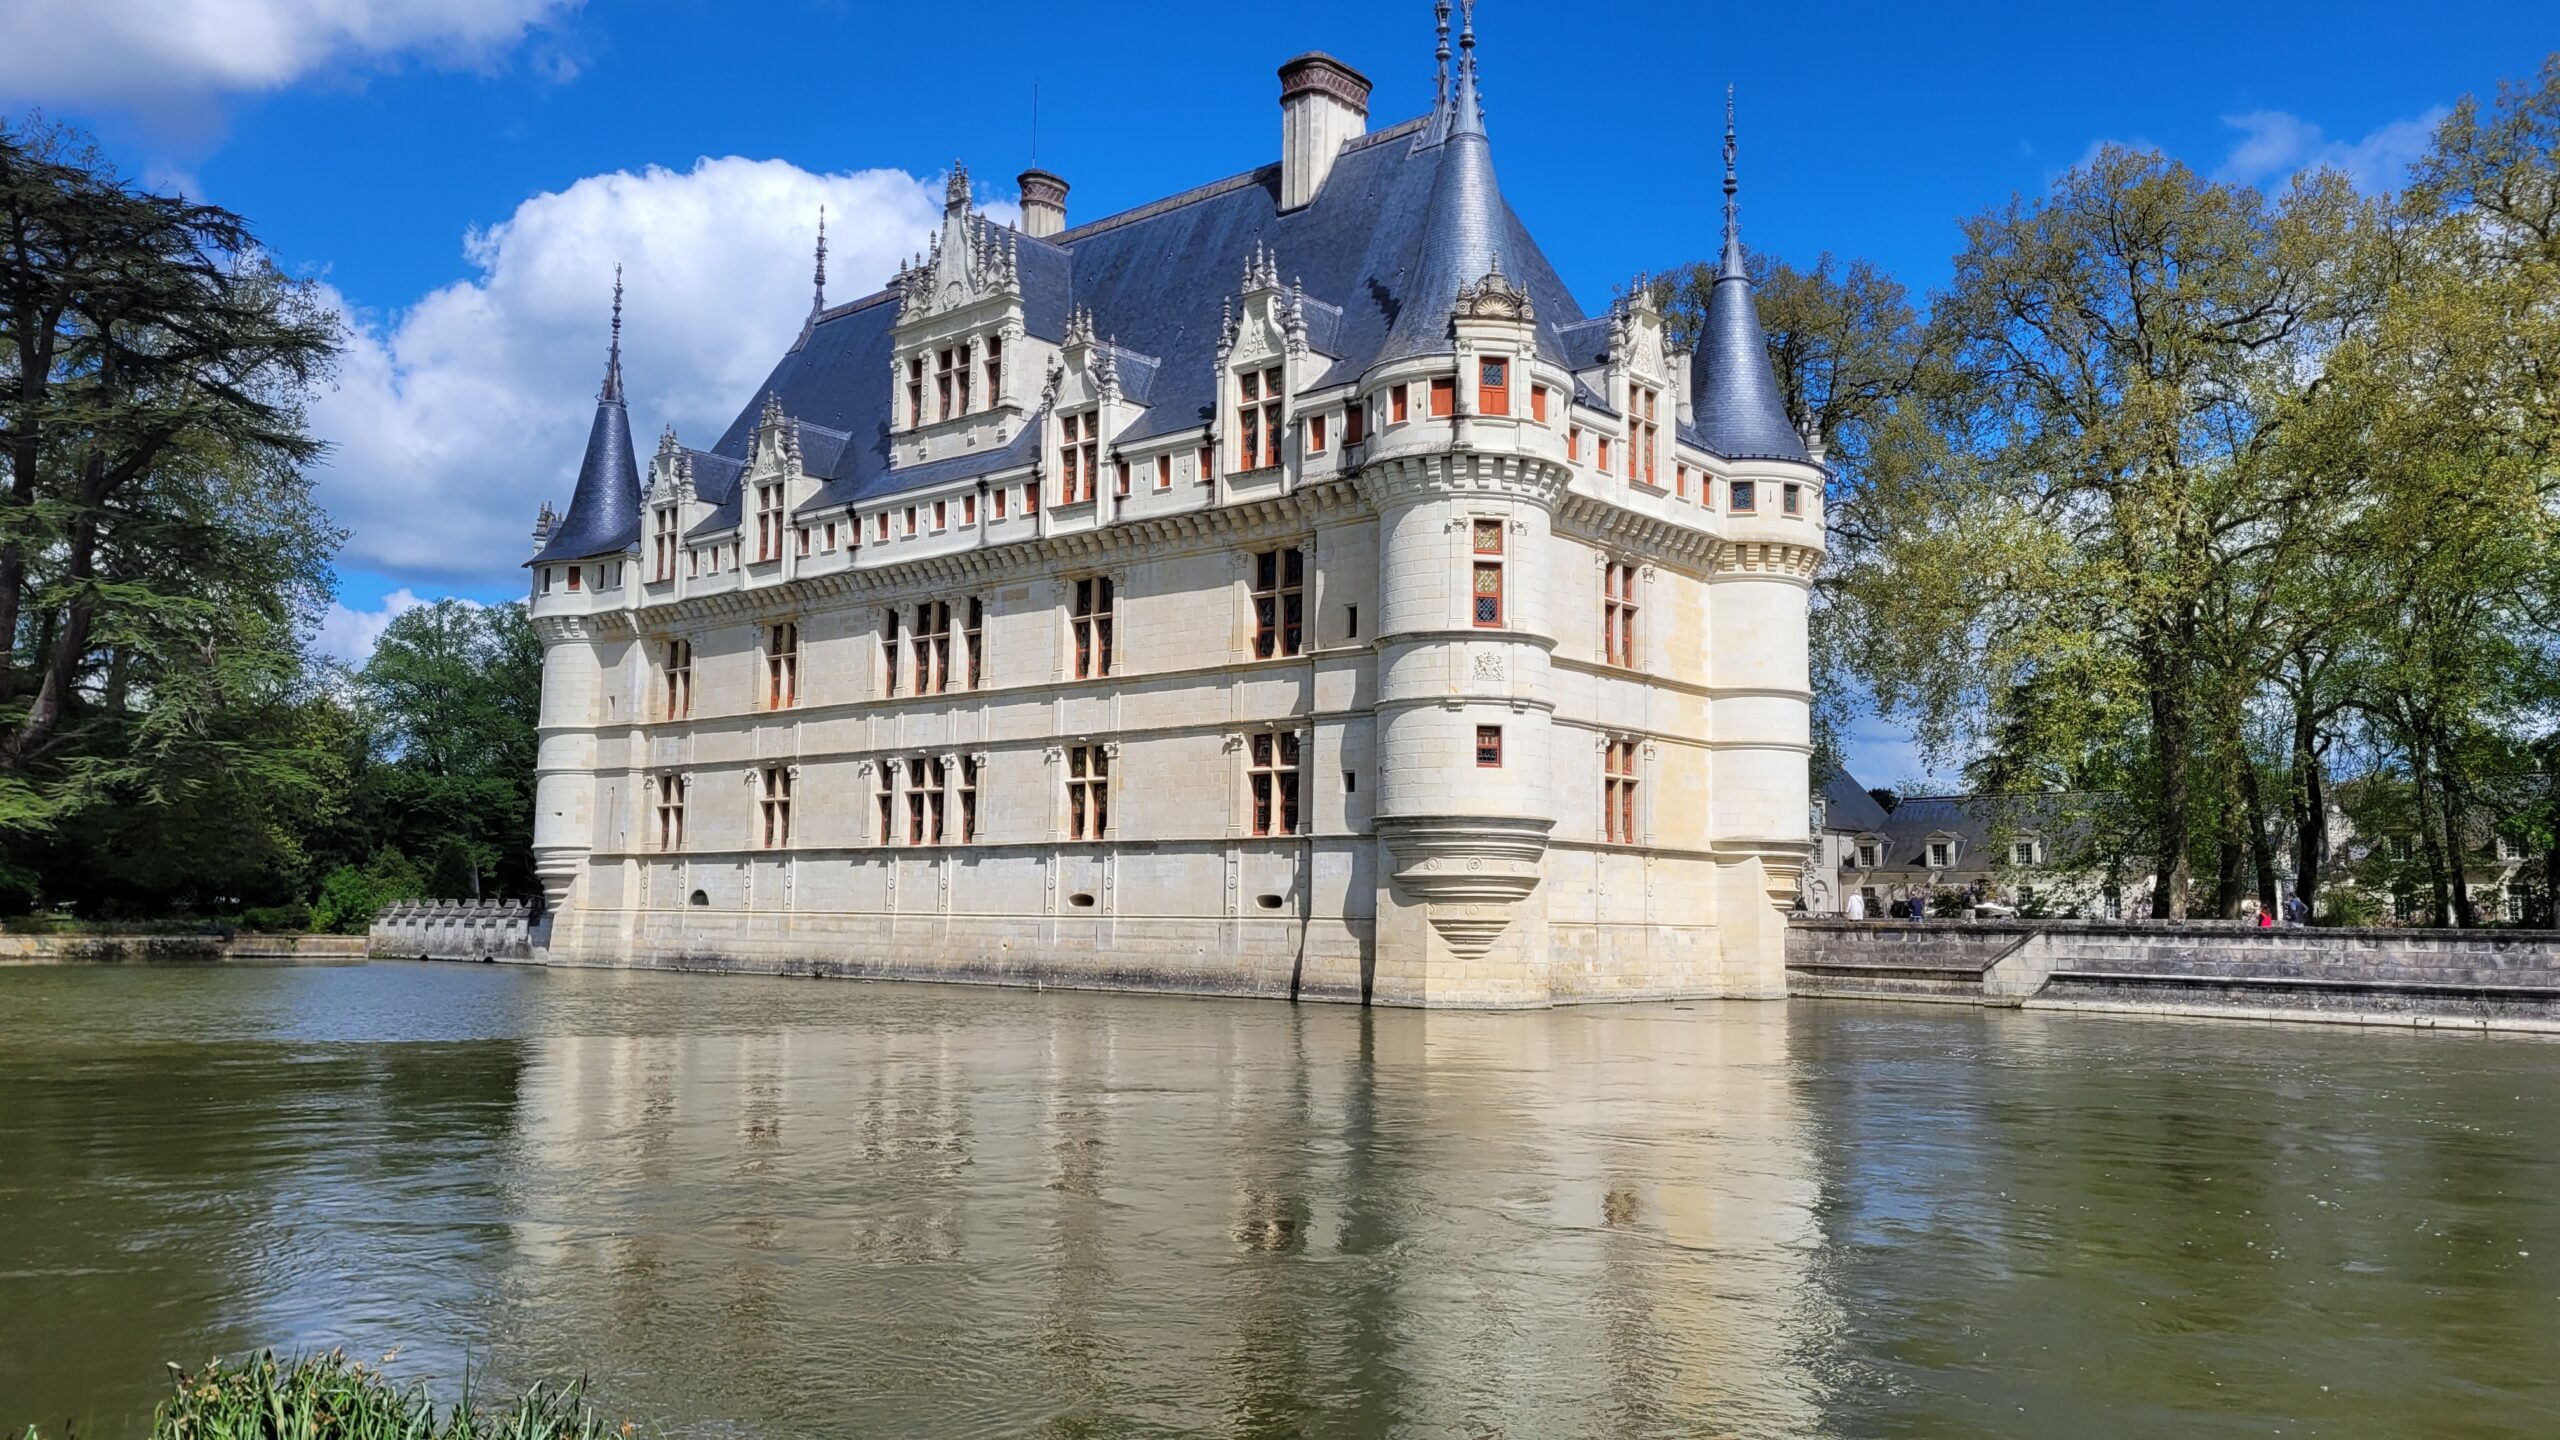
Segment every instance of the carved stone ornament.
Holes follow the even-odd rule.
[[[1474,677],[1480,680],[1500,681],[1504,676],[1504,665],[1502,655],[1493,651],[1480,651],[1474,656],[1473,667]]]
[[[1527,292],[1500,271],[1498,254],[1486,275],[1473,284],[1461,286],[1453,313],[1457,319],[1496,319],[1523,322],[1535,320],[1534,306]]]

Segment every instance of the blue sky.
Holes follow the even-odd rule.
[[[1433,20],[1426,0],[1274,6],[597,3],[481,0],[0,0],[0,107],[42,109],[96,132],[130,173],[243,211],[286,265],[325,281],[359,342],[314,422],[339,446],[321,493],[351,533],[326,644],[359,652],[397,606],[438,595],[513,596],[535,505],[564,498],[590,411],[613,263],[629,263],[635,426],[673,422],[699,444],[741,405],[806,308],[808,234],[818,203],[829,205],[835,296],[871,289],[932,221],[942,171],[959,158],[1000,208],[1031,153],[1036,82],[1039,161],[1071,181],[1071,216],[1091,218],[1269,161],[1278,149],[1275,65],[1302,49],[1327,49],[1372,77],[1375,125],[1428,107]],[[2546,4],[2068,6],[1578,4],[1565,11],[1489,0],[1477,10],[1489,125],[1506,194],[1588,307],[1633,273],[1711,254],[1716,232],[1717,114],[1727,81],[1739,92],[1746,239],[1802,263],[1825,251],[1879,260],[1922,293],[1944,280],[1962,217],[2045,184],[2103,140],[2155,143],[2209,172],[2264,185],[2321,160],[2387,188],[2445,105],[2535,69],[2555,36]],[[1852,754],[1871,784],[1918,779],[1922,766],[1890,728],[1868,724]]]

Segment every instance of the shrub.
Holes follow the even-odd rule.
[[[176,1374],[173,1393],[155,1412],[148,1440],[419,1440],[619,1440],[634,1433],[630,1424],[607,1425],[585,1400],[582,1382],[558,1387],[535,1386],[512,1403],[492,1408],[477,1405],[468,1394],[449,1409],[439,1409],[420,1384],[399,1385],[381,1372],[334,1351],[281,1364],[271,1351],[254,1354],[235,1364],[209,1363],[202,1371]],[[43,1440],[31,1426],[23,1440]]]
[[[297,933],[311,930],[313,922],[313,913],[310,907],[295,903],[275,906],[251,907],[243,911],[239,923],[240,929],[262,933]]]

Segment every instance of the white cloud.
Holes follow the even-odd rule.
[[[320,653],[359,666],[369,659],[387,627],[399,615],[429,603],[404,586],[385,594],[378,609],[354,610],[335,600],[313,634],[313,644]]]
[[[2304,170],[2326,166],[2343,172],[2361,192],[2378,194],[2404,186],[2409,166],[2423,154],[2449,109],[2438,105],[2416,116],[2389,122],[2356,141],[2329,139],[2319,125],[2284,111],[2260,111],[2224,117],[2225,123],[2243,134],[2215,174],[2217,180],[2250,185],[2279,183]]]
[[[409,57],[447,65],[484,64],[577,3],[573,0],[75,0],[0,0],[0,96],[40,103],[99,101],[160,109],[187,97],[272,91],[308,76]]]
[[[320,496],[351,535],[341,563],[422,584],[517,585],[538,504],[568,502],[602,375],[614,265],[625,266],[624,372],[639,459],[645,464],[659,427],[672,421],[688,444],[710,445],[788,347],[809,307],[812,231],[822,202],[829,220],[829,299],[839,301],[877,289],[900,259],[924,248],[941,215],[942,182],[888,169],[820,176],[780,161],[701,159],[690,170],[600,174],[525,201],[508,220],[466,236],[465,253],[477,272],[388,317],[355,312],[337,389],[314,406],[314,428],[336,447],[320,476]]]

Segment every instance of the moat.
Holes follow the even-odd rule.
[[[690,1436],[1334,1434],[1873,1436],[2537,1436],[2560,1432],[2560,1045],[2544,1040],[1822,1001],[1598,1007],[1495,1016],[1093,994],[465,966],[30,968],[0,977],[0,1433],[130,1435],[178,1362],[260,1345],[346,1348],[448,1386],[469,1363],[502,1381],[585,1373],[615,1413]]]

